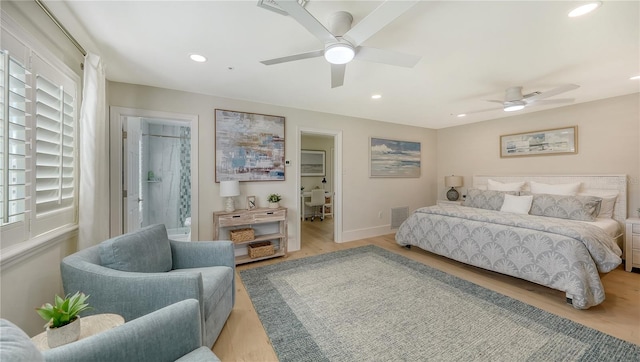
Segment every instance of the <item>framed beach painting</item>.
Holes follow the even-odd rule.
[[[285,117],[217,109],[215,109],[215,182],[224,180],[253,181],[285,181]]]
[[[560,128],[537,131],[506,135],[500,136],[500,157],[504,158],[530,156],[571,154],[576,154],[578,151],[577,126]]]
[[[300,164],[301,172],[301,176],[317,176],[324,177],[326,173],[326,160],[325,151],[305,150],[301,150],[301,159]]]
[[[403,177],[407,178],[416,177],[420,177],[421,171],[421,143],[419,142],[396,140],[370,137],[369,154],[369,161],[370,177]]]

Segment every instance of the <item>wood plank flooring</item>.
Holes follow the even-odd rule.
[[[607,295],[606,301],[600,305],[586,310],[578,310],[565,303],[564,293],[522,280],[462,264],[421,250],[415,247],[409,250],[401,247],[395,243],[394,234],[387,235],[339,244],[333,242],[333,220],[329,217],[322,222],[302,222],[301,250],[291,253],[285,258],[277,258],[238,266],[237,271],[264,265],[316,255],[338,250],[373,244],[448,273],[560,316],[630,342],[640,345],[640,274],[625,272],[622,266],[611,272],[601,276]],[[238,274],[236,280],[236,300],[234,308],[212,350],[223,362],[230,361],[278,361],[275,353]]]

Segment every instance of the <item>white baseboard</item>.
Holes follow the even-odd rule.
[[[378,236],[390,234],[396,231],[390,228],[390,224],[385,225],[377,226],[376,227],[360,229],[347,231],[343,231],[342,236],[342,242],[346,242],[368,238]]]

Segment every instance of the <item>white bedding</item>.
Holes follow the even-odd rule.
[[[584,221],[580,221],[589,224],[594,225],[604,230],[609,235],[613,238],[620,236],[621,232],[621,228],[619,223],[615,220],[610,218],[598,218],[592,222]]]

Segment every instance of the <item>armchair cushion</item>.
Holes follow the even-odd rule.
[[[234,287],[234,272],[232,268],[221,266],[215,266],[213,267],[197,268],[174,270],[170,273],[200,272],[202,276],[203,286],[202,294],[204,305],[204,315],[211,315],[216,306],[220,304],[223,297],[228,290],[232,290]]]
[[[105,241],[99,244],[100,258],[103,266],[113,269],[130,272],[144,272],[148,273],[159,272],[166,272],[172,269],[172,255],[170,242],[164,225],[159,224],[146,227],[134,233],[125,234]]]
[[[9,321],[4,319],[0,319],[0,358],[4,361],[13,361],[36,362],[45,361],[41,353],[31,341],[24,331]]]

